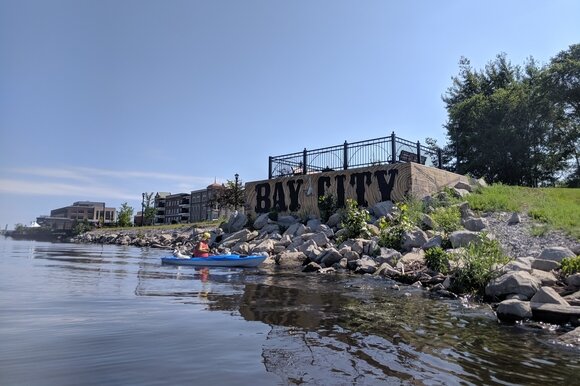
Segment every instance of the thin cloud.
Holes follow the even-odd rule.
[[[10,179],[0,179],[0,193],[41,196],[63,196],[86,197],[97,197],[114,199],[129,200],[135,199],[138,195],[133,193],[129,193],[106,186],[84,185],[75,185],[55,182],[29,181]]]

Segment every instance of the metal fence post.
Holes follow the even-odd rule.
[[[437,150],[438,164],[438,168],[441,169],[442,169],[442,151],[439,147]]]
[[[272,179],[272,158],[274,157],[270,156],[268,157],[269,159],[268,176],[268,179]]]
[[[392,154],[391,155],[391,163],[396,163],[396,137],[394,131],[393,131],[391,135],[391,150]]]
[[[346,170],[348,169],[348,144],[346,140],[345,139],[343,150],[343,169]]]
[[[417,163],[422,164],[421,159],[421,151],[420,146],[421,146],[419,141],[417,141],[416,147],[417,159]]]
[[[304,148],[303,153],[303,170],[302,174],[306,175],[307,173],[307,152],[306,148]]]

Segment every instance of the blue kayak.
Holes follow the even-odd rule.
[[[167,256],[161,258],[163,264],[202,266],[208,267],[212,266],[223,267],[256,267],[262,263],[266,258],[265,256],[248,256],[231,254],[233,255],[213,255],[206,258],[193,257],[189,258],[185,258],[173,256]]]

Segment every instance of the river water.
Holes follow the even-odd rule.
[[[219,268],[204,269],[161,265],[160,258],[166,251],[106,245],[59,244],[14,240],[0,236],[0,385],[396,385],[578,385],[580,373],[580,354],[552,343],[555,333],[548,328],[532,330],[528,327],[499,325],[488,306],[468,304],[459,300],[433,299],[423,290],[401,285],[400,290],[392,289],[393,282],[366,276],[304,274],[296,270],[278,270],[275,266],[253,269]]]

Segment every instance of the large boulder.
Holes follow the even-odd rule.
[[[504,322],[513,322],[521,320],[528,319],[532,317],[532,310],[529,302],[519,300],[515,299],[509,299],[501,302],[498,306],[496,312],[498,319]]]
[[[557,293],[554,289],[550,287],[544,286],[539,289],[530,300],[531,304],[538,303],[544,303],[557,304],[565,306],[569,306],[569,303]]]
[[[485,294],[490,297],[497,298],[504,298],[508,295],[513,294],[519,294],[524,296],[529,300],[541,287],[541,281],[534,277],[529,272],[523,271],[512,271],[514,272],[509,272],[491,281],[485,288]]]
[[[384,201],[376,204],[370,208],[369,213],[375,217],[378,218],[393,214],[394,208],[394,204],[390,201]]]
[[[463,220],[462,219],[462,224],[464,228],[470,231],[478,232],[481,231],[487,227],[487,221],[483,218],[470,217]]]
[[[223,230],[228,233],[231,233],[236,232],[242,229],[247,224],[248,218],[244,213],[237,212],[229,218],[228,222],[223,226]]]
[[[259,230],[261,229],[268,224],[269,217],[269,213],[262,213],[255,220],[253,225],[254,229]]]
[[[563,258],[570,257],[575,257],[575,255],[570,249],[563,247],[551,247],[543,250],[537,258],[546,260],[550,260],[560,262]]]
[[[416,228],[411,231],[404,232],[402,239],[402,246],[403,250],[408,251],[412,250],[414,248],[421,248],[428,240],[427,234],[419,228]]]
[[[279,254],[274,257],[276,264],[287,267],[294,267],[301,266],[306,259],[307,258],[305,254],[301,252],[283,252]]]
[[[335,263],[339,263],[343,257],[336,249],[332,248],[331,248],[321,253],[320,258],[320,264],[323,266],[329,267],[335,264]]]
[[[477,232],[465,230],[460,230],[451,233],[449,237],[453,248],[467,247],[470,244],[475,243],[479,243],[481,239],[481,233]]]
[[[541,259],[537,258],[532,261],[531,267],[534,269],[549,272],[556,269],[560,268],[560,262],[553,260]]]

